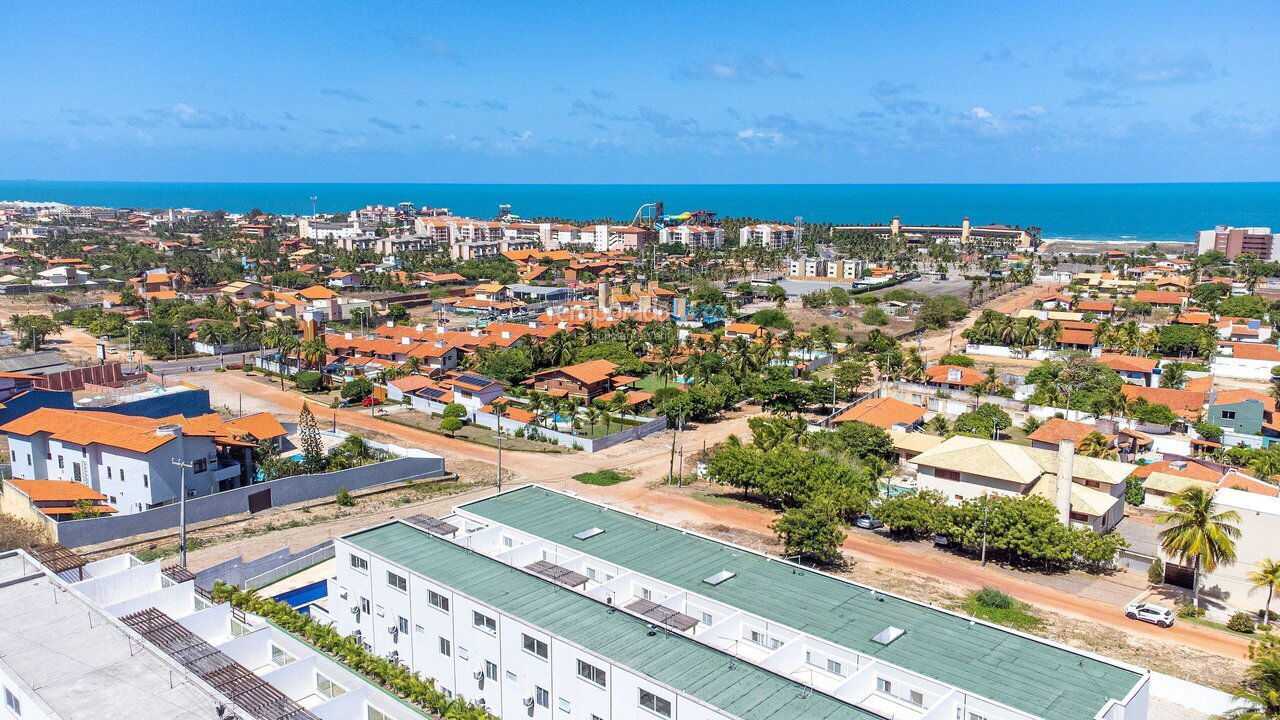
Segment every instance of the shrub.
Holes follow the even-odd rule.
[[[444,409],[442,414],[446,418],[462,418],[466,416],[467,412],[466,407],[459,403],[449,403]]]
[[[340,394],[342,398],[351,401],[361,401],[372,393],[373,387],[372,382],[366,378],[362,377],[358,377],[344,384]]]
[[[881,309],[877,307],[872,307],[863,312],[861,318],[862,322],[868,325],[879,326],[887,325],[889,320],[887,314]]]
[[[974,600],[984,607],[993,609],[1004,610],[1013,608],[1015,603],[1014,599],[1009,595],[996,588],[990,587],[984,587],[975,593]]]
[[[296,374],[294,379],[297,389],[303,392],[314,392],[320,389],[322,378],[321,373],[314,371],[304,371]]]
[[[1177,606],[1176,613],[1178,617],[1187,618],[1198,618],[1204,616],[1205,610],[1190,603],[1184,603]]]
[[[340,487],[335,496],[335,504],[341,507],[350,507],[355,505],[355,500],[346,487]]]
[[[463,423],[460,418],[453,416],[447,416],[442,419],[440,425],[441,429],[452,436],[463,427]]]
[[[950,353],[943,356],[938,360],[938,364],[943,365],[951,365],[972,368],[975,366],[974,360],[969,356],[957,353]]]
[[[1163,561],[1157,557],[1153,563],[1149,566],[1148,573],[1148,580],[1153,585],[1160,585],[1165,583],[1165,569]]]
[[[585,484],[600,486],[611,486],[628,480],[629,478],[613,470],[603,470],[595,472],[581,473],[573,476],[574,479]]]
[[[1196,432],[1205,439],[1217,442],[1222,438],[1224,431],[1222,427],[1207,421],[1198,421],[1193,426]]]
[[[1227,623],[1228,629],[1242,633],[1252,633],[1256,630],[1255,622],[1251,616],[1247,613],[1242,611],[1238,611],[1231,616]]]

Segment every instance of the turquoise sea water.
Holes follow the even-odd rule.
[[[554,216],[588,220],[606,216],[628,221],[642,203],[662,200],[668,213],[705,209],[732,216],[752,216],[770,220],[789,220],[797,216],[816,222],[885,223],[896,213],[908,224],[956,224],[967,214],[975,224],[997,223],[1041,226],[1045,238],[1116,241],[1193,241],[1195,231],[1219,224],[1280,227],[1280,183],[1074,184],[971,185],[883,184],[847,185],[555,185],[295,183],[176,183],[37,181],[0,181],[0,200],[58,201],[72,204],[154,208],[185,207],[243,212],[255,207],[274,212],[309,213],[313,194],[320,212],[344,211],[370,204],[392,204],[403,201],[449,208],[456,214],[492,218],[501,202],[511,204],[514,212],[525,217]]]

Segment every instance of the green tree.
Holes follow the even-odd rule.
[[[315,417],[308,404],[304,401],[300,414],[298,424],[300,437],[299,442],[303,456],[301,464],[305,473],[316,473],[325,471],[325,461],[323,448]]]
[[[1156,586],[1164,584],[1165,580],[1165,568],[1162,558],[1156,557],[1148,569],[1148,579],[1150,584]]]
[[[833,502],[820,496],[802,507],[788,509],[769,526],[783,543],[785,555],[806,557],[823,564],[837,564],[841,557],[840,547],[847,536],[841,526],[840,516]]]
[[[1131,506],[1138,507],[1142,505],[1145,501],[1145,486],[1143,480],[1136,477],[1131,476],[1126,479],[1125,498],[1125,502]]]
[[[454,402],[446,405],[442,412],[443,417],[448,418],[464,418],[467,414],[467,409],[464,405]]]
[[[751,315],[750,322],[767,328],[784,329],[789,329],[793,327],[793,323],[783,310],[774,308],[766,308]]]
[[[1165,502],[1173,509],[1157,517],[1157,522],[1170,526],[1159,533],[1162,549],[1185,564],[1191,564],[1193,569],[1193,605],[1199,608],[1199,591],[1202,572],[1212,572],[1220,566],[1234,564],[1236,557],[1235,541],[1240,535],[1238,513],[1232,510],[1220,511],[1214,503],[1212,494],[1201,487],[1190,486],[1169,496]]]
[[[883,326],[888,324],[889,319],[885,311],[878,307],[871,307],[864,311],[861,316],[861,321],[865,324],[875,326]]]
[[[946,295],[941,295],[928,298],[921,305],[916,317],[916,326],[931,329],[939,329],[947,327],[953,322],[963,319],[967,316],[970,308],[965,301],[957,297]]]
[[[446,416],[441,421],[440,425],[441,429],[453,437],[455,433],[463,427],[463,423],[461,419],[455,416]]]
[[[1233,697],[1240,702],[1240,706],[1219,717],[1234,720],[1275,720],[1280,717],[1280,656],[1275,648],[1266,648],[1257,653],[1252,664],[1247,670],[1245,679],[1232,693]]]
[[[373,385],[371,381],[364,377],[356,377],[344,383],[339,395],[345,400],[352,402],[359,402],[363,400],[371,394],[373,389]]]
[[[1270,558],[1265,558],[1259,562],[1256,569],[1248,573],[1247,578],[1251,584],[1259,588],[1265,588],[1267,592],[1267,598],[1264,608],[1263,624],[1270,624],[1270,616],[1269,609],[1275,591],[1280,585],[1280,563]]]
[[[873,506],[873,514],[888,526],[892,534],[910,538],[934,532],[938,519],[940,508],[946,507],[946,498],[936,491],[927,490],[917,493],[902,494],[882,499]]]
[[[1178,361],[1173,361],[1162,368],[1160,387],[1164,388],[1181,389],[1186,385],[1188,378],[1185,364]]]

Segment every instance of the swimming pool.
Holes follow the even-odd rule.
[[[275,595],[273,599],[287,604],[304,614],[309,614],[309,606],[314,602],[327,596],[327,581],[323,579],[313,583]]]

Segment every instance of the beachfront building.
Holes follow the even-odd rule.
[[[763,223],[743,227],[739,233],[739,247],[762,247],[768,250],[777,250],[797,246],[801,240],[803,232],[801,228],[790,225]]]
[[[705,225],[676,225],[662,228],[659,233],[659,244],[681,244],[691,249],[698,248],[719,249],[723,244],[723,228]]]
[[[901,236],[918,239],[929,238],[964,243],[979,240],[1009,246],[1015,248],[1027,248],[1031,246],[1032,236],[1028,231],[1022,229],[1000,224],[973,226],[968,217],[964,217],[959,226],[912,226],[903,224],[899,216],[894,216],[888,225],[854,225],[832,227],[833,231],[850,231],[870,233],[882,237]]]
[[[1280,260],[1280,249],[1274,241],[1275,237],[1270,227],[1238,227],[1220,225],[1211,230],[1198,231],[1197,242],[1198,253],[1202,254],[1214,250],[1224,253],[1228,259],[1233,259],[1243,252],[1252,253],[1264,261]]]
[[[865,272],[865,261],[857,259],[839,259],[803,256],[789,260],[788,277],[795,279],[821,279],[852,282],[860,278]]]
[[[916,720],[1145,720],[1150,680],[1145,671],[915,602],[827,574],[537,486],[528,486],[459,507],[449,517],[412,516],[336,539],[337,579],[329,588],[330,611],[342,634],[356,634],[379,655],[392,655],[450,692],[467,697],[505,720],[572,718],[608,720],[873,720],[889,717]]]

